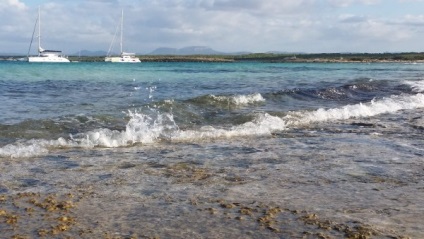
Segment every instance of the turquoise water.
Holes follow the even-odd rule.
[[[78,222],[60,234],[73,237],[83,230],[86,238],[98,237],[105,232],[123,237],[135,234],[148,237],[175,238],[290,238],[317,237],[321,234],[338,238],[350,236],[336,227],[348,227],[353,231],[365,228],[378,239],[400,236],[423,237],[422,214],[423,207],[424,141],[422,136],[424,99],[424,65],[396,63],[367,64],[347,63],[151,63],[129,64],[93,63],[50,64],[30,64],[22,62],[0,62],[0,171],[0,194],[12,198],[22,192],[63,195],[72,194],[79,195],[78,205],[71,212]],[[248,215],[240,214],[240,207],[249,203],[262,210],[265,204],[286,208],[275,218],[272,226],[258,222],[261,213],[259,209]],[[23,234],[34,235],[43,226],[37,214],[23,224],[17,223],[14,227]],[[310,214],[318,215],[320,223],[333,222],[326,229],[305,219]],[[4,210],[20,212],[22,219],[28,215],[5,202]],[[10,236],[15,235],[9,224],[2,223],[0,230],[6,230]],[[230,208],[220,206],[220,201],[236,203]]]

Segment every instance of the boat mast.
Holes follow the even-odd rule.
[[[31,40],[27,54],[27,58],[29,58],[30,53],[32,45],[34,39],[35,31],[36,31],[39,19],[39,16],[38,16],[35,22],[35,25],[34,26],[32,35]],[[38,39],[38,36],[37,37]]]
[[[121,34],[120,38],[121,37],[120,41],[121,55],[123,52],[123,10],[122,8],[121,15]]]
[[[38,32],[38,54],[39,52],[38,56],[40,56],[41,44],[41,21],[40,6],[38,8],[38,29],[39,27]]]

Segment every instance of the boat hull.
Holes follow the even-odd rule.
[[[69,59],[68,59],[64,57],[28,57],[28,62],[37,62],[54,63],[66,63],[70,62]]]
[[[128,58],[130,57],[106,57],[105,60],[105,62],[128,63],[139,63],[141,62],[139,58],[134,57]]]

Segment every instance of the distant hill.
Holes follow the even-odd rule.
[[[150,55],[218,55],[227,54],[222,52],[216,51],[209,47],[203,46],[188,46],[190,47],[179,48],[181,49],[162,47],[157,49],[147,54]]]
[[[161,47],[156,49],[150,53],[147,54],[149,55],[176,55],[178,51],[178,49],[176,48]]]

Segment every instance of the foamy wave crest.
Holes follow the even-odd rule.
[[[69,147],[73,143],[62,138],[60,138],[56,140],[30,140],[26,142],[19,142],[15,144],[10,144],[0,148],[0,157],[21,158],[29,157],[33,157],[47,155],[49,151],[48,148],[67,146],[65,147]]]
[[[120,147],[128,146],[139,143],[145,143],[147,144],[156,142],[163,138],[169,138],[171,133],[178,129],[178,127],[175,122],[172,114],[163,113],[161,114],[155,111],[152,115],[147,115],[135,112],[128,112],[129,120],[124,131],[111,130],[107,129],[99,129],[84,134],[80,134],[72,138],[73,141],[77,142],[80,147]]]
[[[253,121],[242,124],[243,125],[234,126],[228,129],[221,129],[210,126],[206,126],[196,130],[190,130],[180,131],[176,132],[172,138],[173,141],[205,140],[221,138],[228,138],[246,136],[253,136],[268,135],[275,131],[280,130],[286,130],[286,124],[284,120],[279,117],[270,115],[266,113],[258,114],[256,118]]]
[[[72,136],[67,140],[60,138],[56,140],[31,140],[23,143],[21,142],[13,144],[0,148],[0,156],[16,158],[41,156],[47,154],[50,148],[73,147],[82,147],[86,148],[101,147],[125,147],[140,143],[145,144],[155,143],[162,140],[173,141],[191,141],[250,136],[270,135],[274,132],[286,130],[292,127],[299,127],[318,122],[332,121],[375,116],[380,114],[389,113],[394,113],[400,110],[420,108],[424,108],[424,94],[419,93],[415,95],[406,95],[394,96],[377,100],[362,104],[348,105],[340,108],[326,109],[320,109],[309,112],[292,112],[283,117],[273,116],[266,113],[257,114],[255,119],[247,123],[226,128],[220,128],[209,126],[204,126],[199,129],[187,130],[180,130],[173,118],[172,114],[153,111],[148,115],[136,112],[127,112],[130,119],[126,126],[125,130],[121,131],[106,129],[99,129],[82,134]]]
[[[239,106],[240,106],[257,103],[261,102],[265,102],[265,100],[261,94],[260,93],[257,93],[253,94],[245,95],[225,96],[216,96],[212,95],[212,98],[217,101],[222,102],[227,102],[234,105]]]
[[[405,83],[411,86],[413,92],[420,93],[424,92],[424,81],[406,81]]]
[[[103,128],[91,131],[83,134],[71,135],[69,139],[60,138],[56,140],[32,140],[22,143],[10,144],[0,148],[0,157],[6,157],[17,158],[42,156],[48,154],[50,148],[57,148],[61,147],[76,148],[81,147],[85,148],[104,147],[110,147],[108,148],[130,146],[138,143],[147,144],[156,142],[162,139],[166,139],[171,138],[171,134],[179,129],[175,123],[172,114],[154,112],[150,115],[134,112],[127,112],[130,119],[126,126],[126,129],[122,131],[112,130]]]
[[[365,104],[348,105],[340,108],[328,109],[320,109],[312,112],[300,113],[295,113],[285,116],[288,126],[294,126],[308,124],[315,122],[319,122],[340,120],[344,120],[352,118],[358,118],[375,116],[380,114],[389,113],[393,113],[402,110],[420,108],[424,107],[424,94],[416,94],[418,95],[406,96],[394,96],[380,100],[373,100],[369,103]]]

